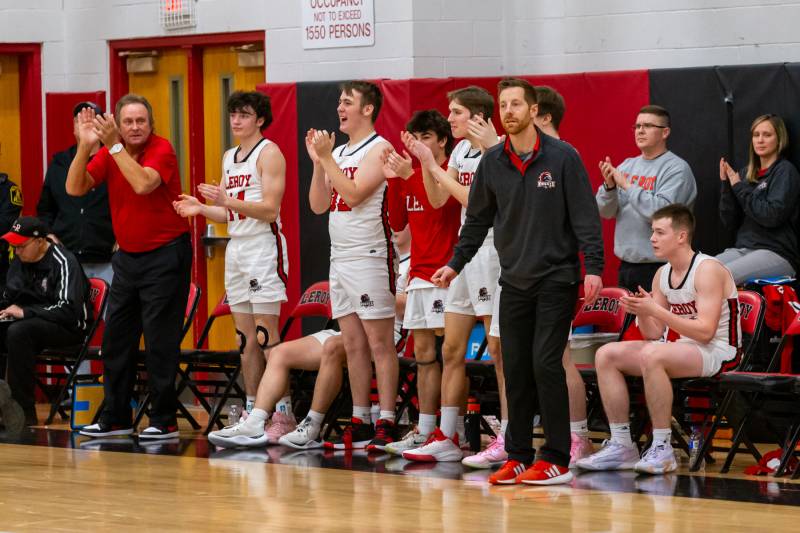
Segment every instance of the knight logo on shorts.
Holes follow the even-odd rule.
[[[436,314],[439,314],[444,312],[444,305],[442,299],[438,299],[433,302],[432,308],[432,312]]]
[[[544,171],[538,176],[538,180],[537,187],[540,188],[551,189],[555,188],[556,184],[550,172],[548,171]]]
[[[371,299],[367,293],[361,295],[360,300],[360,304],[362,308],[367,308],[374,307],[374,303],[372,299]]]
[[[478,300],[482,302],[490,301],[491,297],[489,293],[488,294],[488,289],[485,287],[481,287],[478,291]]]
[[[249,288],[250,292],[258,292],[262,290],[262,287],[258,280],[254,278],[249,281]]]

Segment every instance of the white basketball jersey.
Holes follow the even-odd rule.
[[[697,252],[693,258],[688,272],[680,284],[676,288],[671,287],[670,276],[672,269],[669,264],[664,267],[659,282],[660,289],[665,296],[670,306],[670,310],[673,314],[693,319],[697,318],[696,293],[694,280],[696,271],[701,263],[707,260],[717,261],[713,257]],[[721,303],[721,312],[718,327],[711,343],[733,346],[737,348],[741,348],[741,330],[738,301],[738,294],[731,276],[731,283],[734,287],[732,293],[727,296],[726,300]]]
[[[241,147],[232,148],[227,151],[223,157],[223,183],[229,196],[243,201],[258,202],[262,200],[262,179],[257,170],[257,162],[261,151],[272,142],[264,138],[244,156],[240,162],[236,162],[236,156],[240,153]],[[228,209],[228,221],[227,226],[229,235],[233,237],[257,235],[263,233],[278,235],[281,229],[280,216],[273,224],[249,217]]]
[[[474,176],[482,156],[480,149],[473,148],[468,140],[462,139],[456,146],[451,153],[447,168],[453,168],[457,170],[459,183],[464,186],[471,187]],[[490,228],[482,246],[493,245],[493,229]],[[466,214],[466,208],[462,206],[461,213],[461,224],[464,225]]]
[[[331,200],[329,218],[329,231],[331,243],[331,259],[370,257],[390,258],[389,249],[393,247],[388,217],[388,208],[387,187],[385,179],[378,188],[358,206],[350,208],[334,188],[331,192]],[[385,140],[374,132],[363,141],[353,146],[344,145],[334,149],[333,154],[338,166],[349,179],[353,180],[362,160],[371,149]]]

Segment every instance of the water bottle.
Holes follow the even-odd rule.
[[[236,404],[232,404],[229,406],[228,419],[228,425],[232,425],[237,424],[241,416],[241,409],[240,405]]]
[[[691,435],[690,435],[688,444],[689,452],[689,466],[694,465],[700,456],[701,451],[703,444],[703,435],[699,430],[697,426],[693,426]],[[704,467],[704,462],[701,460],[699,464],[701,469]]]

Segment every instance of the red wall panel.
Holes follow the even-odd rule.
[[[85,101],[92,101],[105,110],[106,100],[105,90],[94,92],[52,93],[47,93],[45,97],[47,110],[46,121],[47,161],[49,162],[54,154],[66,149],[75,143],[73,132],[73,121],[72,110],[77,103]]]

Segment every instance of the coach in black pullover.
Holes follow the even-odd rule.
[[[489,228],[494,227],[494,240],[501,266],[500,326],[509,421],[504,441],[510,460],[488,480],[492,483],[513,483],[548,484],[569,482],[573,475],[568,471],[570,440],[567,385],[562,359],[577,298],[580,273],[579,249],[584,252],[586,272],[585,288],[587,302],[594,301],[602,286],[603,249],[599,214],[587,174],[576,151],[567,144],[541,133],[531,122],[537,111],[535,90],[524,80],[506,79],[498,84],[498,98],[504,128],[508,134],[506,141],[487,150],[478,166],[470,191],[465,222],[451,262],[434,275],[434,283],[446,286],[474,255],[483,241]],[[532,444],[532,423],[538,403],[542,415],[546,440],[537,462],[532,466],[535,454]]]

